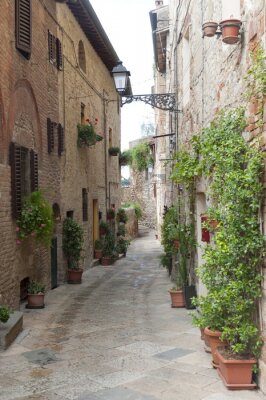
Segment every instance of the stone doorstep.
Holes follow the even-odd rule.
[[[5,323],[0,323],[0,350],[6,350],[16,338],[23,328],[23,313],[19,311],[14,311],[10,316],[9,320]]]

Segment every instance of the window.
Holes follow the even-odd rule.
[[[85,50],[83,42],[80,39],[79,43],[78,54],[79,61],[79,65],[83,72],[86,73],[86,61]]]
[[[21,51],[21,52],[26,58],[30,58],[31,52],[31,35],[32,25],[31,4],[31,0],[16,0],[16,19],[15,23],[16,31],[16,48]]]
[[[86,188],[83,188],[82,191],[82,207],[83,221],[88,221],[88,194]]]
[[[74,211],[72,210],[70,210],[66,212],[66,217],[69,218],[73,219],[74,215]]]
[[[113,129],[109,128],[109,147],[112,147],[113,140],[112,135],[112,130]]]
[[[81,103],[81,124],[84,125],[85,123],[85,104]]]
[[[61,156],[64,150],[64,130],[63,126],[59,123],[57,128],[58,140],[58,156]]]
[[[49,154],[53,153],[53,152],[55,145],[55,137],[56,127],[57,129],[57,137],[58,151],[58,155],[61,156],[64,150],[64,129],[62,125],[52,121],[51,120],[50,118],[47,118],[47,140],[48,152]]]
[[[50,63],[51,63],[56,66],[59,70],[63,70],[63,63],[62,46],[61,41],[57,38],[49,31],[48,32],[48,56]]]
[[[33,191],[38,189],[38,154],[34,150],[30,150],[11,141],[10,150],[11,178],[12,204],[12,214],[14,218],[18,217],[21,211],[23,198],[28,195]]]
[[[183,68],[183,106],[187,105],[190,99],[190,52],[189,35],[188,31],[187,31],[183,38],[182,44],[182,48]]]

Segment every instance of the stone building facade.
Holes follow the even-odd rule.
[[[105,218],[107,207],[112,206],[118,208],[120,199],[119,190],[120,179],[118,157],[111,157],[108,153],[109,146],[120,146],[120,110],[119,101],[110,72],[117,62],[118,57],[89,2],[84,0],[64,2],[57,0],[15,0],[2,0],[0,4],[2,22],[0,27],[2,56],[0,62],[0,233],[1,238],[0,261],[0,301],[18,309],[20,301],[24,296],[26,283],[31,278],[43,281],[48,289],[65,280],[66,266],[61,249],[62,237],[62,222],[66,216],[71,216],[83,226],[85,238],[84,249],[85,253],[84,268],[90,266],[92,259],[93,241],[97,238],[99,218]],[[33,240],[27,240],[20,245],[16,245],[16,219],[19,214],[22,197],[39,188],[54,209],[55,228],[52,248],[37,247]],[[77,123],[85,123],[87,118],[94,121],[98,119],[96,131],[104,136],[104,140],[89,148],[77,147]]]
[[[265,137],[266,133],[265,114],[263,124],[259,128],[255,126],[257,112],[255,104],[248,104],[244,96],[247,84],[245,78],[248,69],[251,64],[251,54],[260,44],[266,52],[266,35],[265,31],[266,11],[265,0],[252,1],[248,0],[204,0],[198,1],[194,0],[186,1],[169,0],[169,6],[164,6],[162,1],[156,1],[157,9],[153,12],[157,13],[166,7],[169,13],[168,26],[168,32],[162,45],[156,49],[155,56],[160,67],[160,51],[165,57],[164,71],[159,68],[156,77],[158,83],[162,78],[162,73],[166,84],[167,93],[176,93],[177,107],[182,112],[176,114],[177,122],[175,128],[176,148],[186,145],[191,137],[203,128],[208,126],[219,110],[244,105],[250,124],[246,130],[245,138],[248,142],[257,137],[263,151],[265,147]],[[229,18],[235,18],[243,21],[239,41],[235,44],[227,44],[223,42],[221,36],[203,37],[202,30],[203,23],[207,21],[215,21],[219,22]],[[201,214],[209,207],[206,182],[198,182],[196,197],[196,215],[197,241],[201,245]],[[263,336],[266,336],[266,297],[265,277],[266,273],[264,268],[263,273],[264,277],[263,296],[261,300],[259,309],[260,325]],[[264,350],[260,364],[261,372],[260,387],[266,393],[266,359]],[[264,198],[260,216],[262,233],[265,234],[265,200]],[[202,246],[197,248],[197,265],[202,265]],[[199,281],[197,287],[198,294],[206,294],[205,289]],[[166,119],[167,128],[170,132],[171,115],[167,114]],[[157,19],[156,31],[159,35],[159,23]],[[174,190],[173,200],[177,194]],[[158,40],[154,43],[160,44]]]

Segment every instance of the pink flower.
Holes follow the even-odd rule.
[[[21,229],[17,226],[16,228],[16,232],[19,232],[20,230]]]
[[[21,242],[18,238],[16,241],[17,246],[18,245],[22,244],[21,243]]]

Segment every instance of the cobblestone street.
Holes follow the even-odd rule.
[[[46,297],[46,306],[44,310],[24,310],[24,329],[15,342],[8,350],[0,354],[0,400],[18,399],[59,400],[73,399],[82,400],[190,400],[200,399],[211,400],[256,400],[265,398],[260,392],[229,392],[223,385],[216,372],[211,366],[211,356],[204,352],[198,329],[192,328],[190,315],[186,309],[171,309],[168,289],[172,286],[166,272],[159,265],[160,244],[155,239],[154,234],[143,231],[141,237],[131,244],[127,257],[118,261],[112,266],[104,267],[99,265],[85,272],[82,285],[64,285],[50,292]]]

